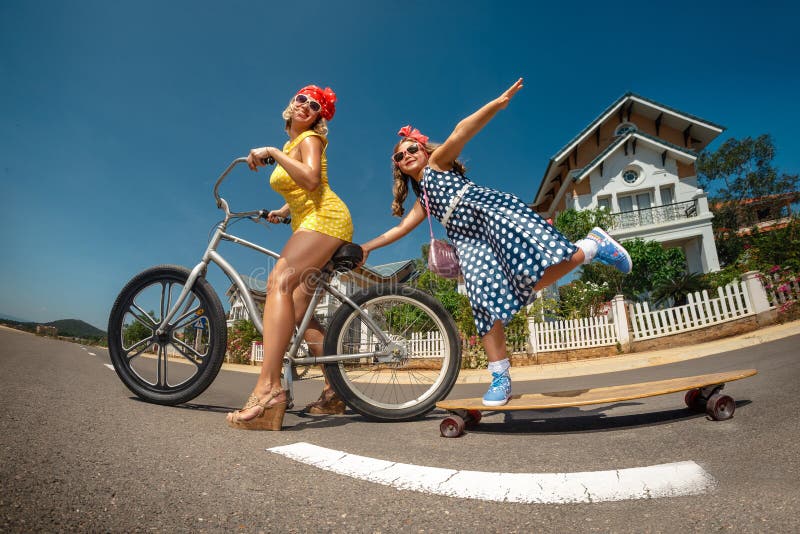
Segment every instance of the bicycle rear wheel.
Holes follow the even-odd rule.
[[[409,286],[399,285],[373,286],[351,299],[370,317],[391,340],[392,355],[387,357],[366,356],[358,359],[326,364],[326,374],[331,385],[352,409],[370,419],[380,421],[402,421],[417,418],[431,411],[437,402],[447,396],[455,383],[461,364],[461,347],[455,325],[451,316],[432,296]],[[357,311],[344,303],[335,314],[327,330],[324,346],[326,355],[367,353],[384,350],[386,346]]]
[[[126,285],[117,298],[110,315],[108,330],[109,353],[116,372],[124,384],[141,399],[161,405],[177,405],[197,397],[208,387],[217,375],[224,359],[227,340],[227,330],[224,312],[216,294],[205,279],[198,278],[184,304],[161,336],[155,333],[164,316],[175,303],[190,274],[188,269],[177,266],[163,265],[148,269],[137,275]]]

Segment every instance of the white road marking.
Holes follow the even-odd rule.
[[[88,352],[89,355],[96,356],[96,354],[91,352]]]
[[[399,463],[351,454],[301,442],[266,450],[328,471],[401,489],[454,497],[504,502],[527,503],[578,503],[656,498],[700,494],[715,486],[715,479],[694,462],[688,461],[607,471],[564,473],[505,473],[456,470]]]
[[[114,370],[114,369],[113,365],[109,364],[103,364],[107,367],[112,370]]]

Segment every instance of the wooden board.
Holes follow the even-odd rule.
[[[610,403],[673,393],[725,383],[749,377],[758,373],[754,368],[727,372],[693,376],[633,384],[587,389],[513,395],[507,404],[502,406],[483,406],[481,398],[451,399],[438,402],[436,407],[447,410],[488,410],[495,411],[518,410],[537,410]]]

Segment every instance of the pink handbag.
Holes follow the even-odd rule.
[[[429,209],[427,193],[423,185],[423,194],[430,230],[431,241],[428,256],[428,267],[430,271],[439,276],[446,278],[453,279],[458,278],[461,273],[457,253],[453,245],[443,240],[436,239],[433,234],[431,218]]]

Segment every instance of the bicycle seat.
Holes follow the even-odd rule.
[[[352,270],[363,260],[363,251],[359,245],[352,243],[347,243],[338,248],[332,257],[331,261],[332,261],[334,269],[341,269]]]

